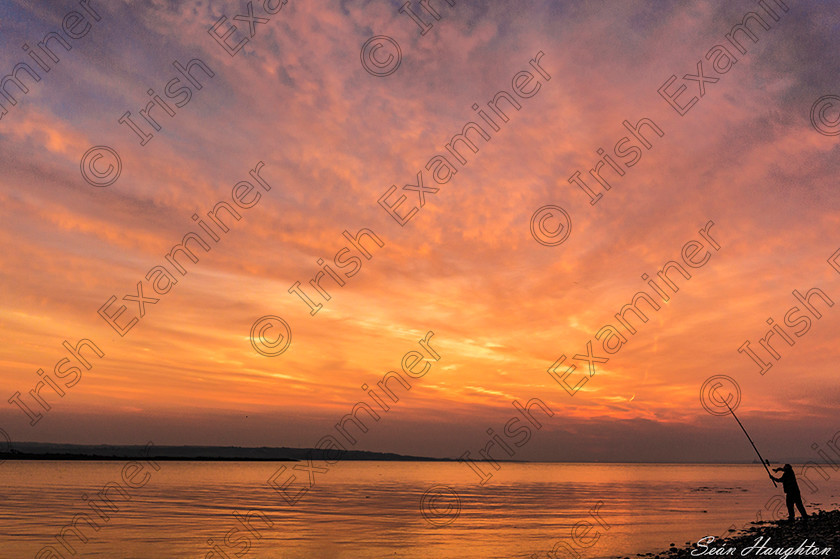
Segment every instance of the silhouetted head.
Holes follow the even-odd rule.
[[[793,469],[791,465],[789,464],[785,464],[783,468],[785,472],[793,472]]]

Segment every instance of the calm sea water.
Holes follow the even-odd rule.
[[[0,465],[0,557],[33,559],[44,546],[52,545],[58,553],[46,557],[135,558],[225,558],[208,540],[230,557],[298,559],[323,558],[371,559],[376,558],[546,558],[557,542],[567,542],[575,552],[561,551],[556,557],[607,558],[661,550],[709,535],[721,535],[733,524],[741,527],[763,510],[763,518],[777,518],[774,496],[778,494],[759,465],[517,464],[505,464],[483,488],[471,471],[459,463],[340,462],[315,478],[315,486],[293,506],[286,504],[265,482],[279,466],[294,463],[222,463],[162,462],[144,487],[129,490],[130,502],[111,493],[118,512],[107,512],[107,523],[92,513],[82,496],[96,494],[108,482],[121,480],[122,462],[7,462]],[[840,502],[840,473],[826,468],[829,480],[810,475],[818,490],[814,494],[799,481],[808,508],[836,508]],[[74,557],[54,537],[79,513],[87,513],[99,523],[98,531],[81,522],[78,526],[87,543],[68,533],[66,541],[78,552]],[[446,489],[427,502],[426,513],[437,524],[451,519],[460,505],[458,517],[445,526],[434,526],[421,515],[421,496],[432,486],[446,486],[459,495],[457,499]],[[262,511],[273,524],[270,528],[257,519],[252,523],[255,532],[244,531],[232,511]],[[585,536],[586,523],[577,528],[589,547],[576,546],[570,536],[573,525],[586,520],[593,526]],[[307,478],[306,472],[296,472],[299,478],[288,489],[294,492]],[[600,524],[589,512],[600,501]],[[225,545],[225,535],[233,529],[231,544]]]

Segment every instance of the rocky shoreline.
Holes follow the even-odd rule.
[[[699,542],[686,542],[686,547],[678,548],[672,543],[669,550],[657,554],[651,553],[637,554],[637,557],[649,557],[655,559],[679,559],[693,557],[727,556],[732,557],[820,557],[840,558],[840,509],[830,511],[819,511],[809,516],[806,524],[798,516],[792,524],[788,520],[756,522],[750,527],[724,539],[706,539]],[[618,559],[630,559],[626,557]]]

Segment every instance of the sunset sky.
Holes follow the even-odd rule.
[[[415,14],[433,26],[424,34],[395,1],[313,2],[291,0],[272,16],[255,0],[253,37],[241,1],[10,1],[0,7],[0,77],[25,62],[39,73],[40,82],[19,71],[26,94],[7,79],[0,130],[0,385],[3,389],[0,426],[12,440],[75,443],[312,446],[360,401],[373,403],[360,386],[374,386],[432,331],[431,347],[441,356],[422,377],[358,438],[357,449],[440,457],[474,454],[517,413],[512,403],[538,398],[555,412],[515,457],[532,460],[750,461],[754,454],[732,417],[712,415],[701,406],[700,388],[709,376],[728,375],[741,387],[740,418],[771,461],[817,457],[813,449],[839,433],[840,306],[811,300],[823,317],[809,326],[783,326],[786,312],[798,303],[792,292],[817,288],[840,303],[840,274],[826,262],[840,247],[837,136],[817,132],[809,116],[817,98],[840,94],[840,18],[831,2],[766,1],[779,21],[754,1],[430,2],[440,21],[412,1]],[[680,289],[632,335],[610,356],[595,336],[638,291],[656,294],[641,277],[654,275],[695,239],[710,256],[688,279],[669,273]],[[30,396],[42,369],[57,383],[55,367],[82,338],[92,340],[105,356],[82,350],[92,366],[61,398],[48,387],[40,389],[49,412]],[[192,245],[199,262],[178,257],[186,272],[161,296],[144,276],[156,266],[169,266],[165,256],[189,231],[204,235],[212,250]],[[253,184],[238,222],[221,212],[229,230],[214,243],[191,217],[211,211],[242,180]],[[292,329],[290,348],[275,358],[257,354],[249,339],[253,323],[265,315],[281,316]],[[81,177],[80,160],[93,146],[110,146],[122,159],[121,175],[109,186],[92,186]],[[569,237],[558,246],[543,246],[531,236],[532,215],[545,205],[560,206],[572,217]],[[362,44],[381,34],[400,44],[402,63],[388,76],[372,76],[360,63]],[[765,374],[739,348],[747,339],[758,352],[770,317],[796,342],[791,346],[776,335],[771,344],[781,356]],[[608,358],[572,397],[547,371],[562,355],[577,366],[568,383],[589,377],[583,355],[590,340],[594,354]],[[308,282],[346,246],[359,262],[342,287],[325,275],[326,301]],[[752,23],[757,43],[740,34],[743,55],[724,37],[751,10],[763,16],[771,29]],[[211,78],[195,66],[189,95],[166,96],[167,84],[194,58],[214,72]],[[489,141],[470,131],[479,152],[459,146],[466,165],[444,147],[471,121],[487,129]],[[122,337],[96,312],[113,297],[127,308],[117,323],[140,320]],[[419,209],[403,227],[378,202],[393,184],[406,199],[398,214]],[[54,31],[73,49],[49,41],[59,63],[42,56],[47,73],[26,52]],[[372,256],[366,260],[341,233],[372,230],[385,246],[362,240]],[[602,163],[607,192],[590,175],[602,148],[623,168],[623,177]],[[445,155],[457,172],[440,185],[426,166],[435,155]],[[699,98],[682,117],[657,91],[674,75],[669,95],[686,86],[677,105]],[[717,73],[706,53],[724,43],[738,61]],[[227,45],[249,38],[232,57],[208,30],[226,16],[216,35],[236,24]],[[664,134],[645,129],[649,150],[621,124],[649,118]],[[151,101],[150,88],[175,114],[153,105],[158,132],[139,113]],[[613,149],[627,135],[639,154],[629,168]],[[578,170],[600,197],[596,204],[568,179]],[[44,417],[34,425],[10,399],[16,393]],[[501,101],[507,123],[486,104],[505,90],[521,107]],[[297,282],[321,308],[316,314],[289,289]],[[151,137],[145,142],[119,119],[127,112]],[[511,80],[525,70],[534,78],[517,97]],[[840,100],[824,111],[823,130],[840,114]],[[148,300],[143,318],[135,301],[139,281]],[[499,125],[495,131],[471,107],[475,103]],[[415,185],[421,169],[426,190],[422,208]],[[700,59],[708,81],[693,81]],[[712,220],[709,233],[719,250],[699,233]],[[544,225],[557,228],[557,212]]]

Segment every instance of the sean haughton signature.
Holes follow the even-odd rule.
[[[810,544],[806,538],[798,547],[771,547],[769,537],[759,537],[753,545],[741,548],[727,545],[717,546],[710,545],[716,538],[712,536],[707,536],[697,541],[698,549],[692,550],[691,556],[747,556],[751,555],[780,557],[784,559],[794,556],[827,556],[831,553],[832,547],[817,547],[816,541]]]

